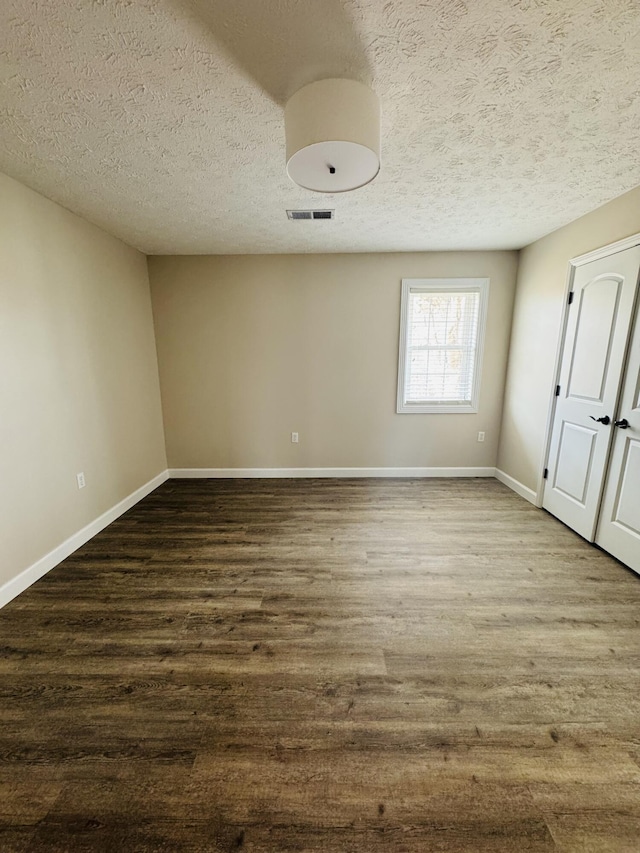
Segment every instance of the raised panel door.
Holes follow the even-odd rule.
[[[560,392],[556,402],[552,430],[547,479],[545,483],[543,506],[587,539],[593,540],[603,491],[604,479],[612,437],[612,421],[618,401],[621,375],[628,341],[640,263],[640,247],[634,247],[577,268],[573,284],[573,301],[570,307],[560,372]]]

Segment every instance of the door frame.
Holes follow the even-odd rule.
[[[545,480],[544,471],[548,466],[556,404],[555,390],[558,384],[562,363],[569,311],[569,294],[573,289],[573,283],[577,269],[593,261],[599,260],[633,247],[640,245],[640,232],[631,236],[570,259],[567,272],[559,337],[557,342],[554,377],[550,392],[550,396],[543,449],[543,464],[539,474],[536,490],[535,503],[536,507],[542,507]]]

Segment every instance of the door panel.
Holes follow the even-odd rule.
[[[640,319],[636,319],[628,360],[617,421],[628,421],[628,428],[614,427],[614,441],[606,484],[601,516],[596,541],[604,548],[640,574]]]
[[[587,495],[594,451],[597,435],[596,431],[575,424],[563,422],[553,487],[584,506]]]
[[[640,548],[640,440],[627,440],[622,467],[621,481],[619,485],[617,498],[614,506],[613,519],[615,523],[624,527],[638,537],[638,543]]]
[[[614,429],[612,425],[597,422],[598,418],[608,417],[613,421],[620,390],[620,380],[629,336],[640,263],[640,247],[635,247],[576,268],[573,284],[574,299],[569,311],[560,374],[560,392],[557,398],[552,429],[547,478],[543,498],[543,506],[587,539],[593,541],[603,492],[604,478]]]
[[[610,358],[618,312],[618,303],[624,281],[620,276],[603,276],[594,279],[581,289],[577,309],[578,315],[573,353],[567,391],[567,397],[602,402],[610,365]]]

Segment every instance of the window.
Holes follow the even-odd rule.
[[[402,413],[472,413],[477,412],[482,352],[489,284],[489,279],[403,279],[402,286],[397,412]]]

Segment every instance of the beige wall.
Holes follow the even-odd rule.
[[[546,426],[555,373],[557,347],[563,310],[568,264],[571,258],[631,235],[640,231],[640,187],[526,247],[521,253],[513,325],[498,464],[500,469],[527,487],[535,490],[544,461]]]
[[[495,466],[517,258],[513,252],[423,254],[154,257],[149,260],[169,467],[200,468],[474,466]],[[402,277],[487,277],[491,279],[489,312],[479,414],[450,415],[395,414],[400,295]],[[487,431],[484,445],[475,441],[478,430]],[[291,444],[291,431],[299,431],[300,444]]]
[[[0,178],[0,586],[166,468],[146,259],[143,255],[6,176]],[[76,486],[76,472],[85,471],[87,486],[81,492]]]

